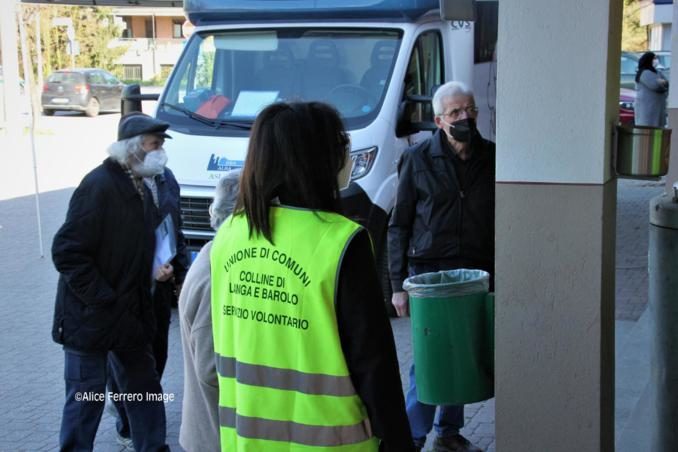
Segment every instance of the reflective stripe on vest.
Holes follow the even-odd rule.
[[[377,451],[377,440],[372,436],[366,410],[352,384],[339,338],[335,309],[338,270],[346,248],[361,226],[340,215],[285,207],[272,207],[270,211],[273,237],[272,243],[255,233],[251,238],[246,217],[241,214],[226,220],[215,237],[211,253],[213,334],[219,385],[221,450],[238,451],[261,450],[271,451],[306,450],[331,447],[333,451]]]
[[[223,377],[235,378],[240,383],[249,385],[296,391],[307,394],[341,396],[355,395],[355,391],[350,377],[303,373],[295,370],[283,369],[237,362],[234,358],[225,357],[215,354],[216,364],[218,374]]]
[[[236,409],[220,407],[219,412],[220,427],[237,428],[237,436],[275,441],[289,442],[320,447],[333,447],[363,442],[370,439],[371,434],[368,430],[368,424],[361,422],[355,425],[343,426],[325,426],[307,425],[286,421],[280,421],[242,416],[236,414]]]

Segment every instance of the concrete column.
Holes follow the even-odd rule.
[[[668,127],[673,129],[671,140],[671,145],[669,169],[666,179],[666,193],[672,193],[671,187],[674,182],[678,181],[678,89],[674,88],[678,85],[678,71],[673,70],[670,76],[670,87],[668,101]],[[678,33],[671,36],[671,44],[672,54],[677,54],[673,52],[678,52]],[[674,2],[673,7],[673,23],[678,23],[678,2]]]
[[[16,4],[15,0],[11,0],[4,3],[2,14],[0,14],[0,43],[2,50],[2,66],[4,82],[0,89],[4,89],[4,106],[0,106],[6,112],[5,123],[8,136],[13,140],[17,140],[21,133],[21,109],[16,106],[21,105],[20,98],[19,70],[18,55]],[[30,89],[27,85],[26,89]]]
[[[611,0],[503,0],[499,2],[497,120],[496,283],[496,442],[498,451],[614,451],[614,271],[616,182],[611,173],[612,129],[618,114],[621,14],[622,2]]]

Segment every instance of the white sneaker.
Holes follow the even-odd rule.
[[[118,433],[116,431],[116,442],[126,450],[133,451],[135,450],[133,444],[132,439],[130,438],[126,438],[122,436]]]

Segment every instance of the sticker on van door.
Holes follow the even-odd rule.
[[[241,160],[231,160],[225,157],[219,156],[215,154],[212,154],[208,163],[207,170],[210,171],[229,171],[235,169],[242,168],[245,162]]]

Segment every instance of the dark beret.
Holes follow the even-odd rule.
[[[118,141],[135,137],[136,136],[147,134],[158,135],[167,138],[173,138],[165,132],[169,128],[170,124],[164,121],[159,120],[140,112],[133,112],[126,115],[121,118],[118,127]]]

